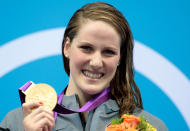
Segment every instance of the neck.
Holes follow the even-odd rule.
[[[68,96],[75,94],[77,94],[79,98],[79,104],[81,108],[83,105],[85,105],[85,103],[89,101],[92,97],[91,95],[86,94],[77,88],[74,87],[76,86],[72,86],[69,84],[66,91],[65,95]],[[88,118],[88,112],[82,112],[81,115],[82,120],[85,124]]]
[[[73,86],[70,84],[69,84],[66,91],[65,95],[68,96],[75,94],[77,94],[79,98],[79,102],[80,106],[81,107],[93,97],[93,95],[90,95],[84,92],[77,87]]]

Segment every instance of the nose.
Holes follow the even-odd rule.
[[[92,67],[95,69],[101,68],[103,65],[103,60],[101,54],[102,53],[97,53],[99,52],[95,53],[93,53],[95,54],[91,56],[90,65]]]

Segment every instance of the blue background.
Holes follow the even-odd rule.
[[[140,1],[136,0],[128,1],[130,0],[109,1],[103,0],[113,5],[122,12],[127,19],[133,32],[134,39],[139,41],[163,55],[166,58],[185,74],[188,79],[190,78],[190,73],[189,69],[190,65],[189,57],[190,41],[190,25],[189,27],[190,20],[190,1],[186,0],[162,0],[156,1],[148,0]],[[65,27],[74,12],[83,5],[89,2],[94,2],[89,0],[77,1],[68,1],[58,0],[54,1],[42,0],[39,1],[35,0],[30,1],[20,0],[8,0],[4,1],[0,1],[0,47],[8,42],[20,37],[36,32],[49,29]],[[27,81],[31,80],[37,83],[43,82],[52,85],[58,93],[64,88],[68,81],[68,78],[63,69],[62,57],[59,55],[43,58],[24,65],[8,73],[1,78],[0,79],[0,88],[1,90],[0,95],[1,99],[0,118],[1,121],[8,111],[20,106],[19,98],[17,89]],[[182,116],[179,111],[173,103],[157,86],[144,76],[136,71],[135,78],[142,93],[144,108],[151,113],[162,119],[169,129],[169,130],[176,131],[181,130],[185,131],[189,129]],[[25,73],[30,71],[30,75]]]

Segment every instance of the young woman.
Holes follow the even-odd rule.
[[[120,117],[123,113],[132,113],[138,116],[143,115],[147,118],[152,125],[159,130],[165,131],[167,129],[162,121],[143,110],[143,107],[140,92],[134,80],[133,59],[133,38],[128,23],[122,14],[115,8],[111,5],[101,2],[97,2],[95,3],[87,4],[75,12],[68,24],[67,28],[66,28],[62,45],[62,52],[65,70],[70,78],[62,100],[61,104],[66,107],[73,110],[77,110],[90,100],[103,91],[108,88],[110,88],[110,99],[90,111],[65,115],[61,114],[57,115],[56,121],[54,121],[53,112],[40,107],[41,103],[24,103],[22,107],[23,111],[21,109],[17,109],[8,114],[1,124],[2,127],[17,130],[34,131],[45,130],[49,131],[53,130],[76,131],[104,131],[113,119]],[[35,107],[39,107],[33,112],[30,110]]]

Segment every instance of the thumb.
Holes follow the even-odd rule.
[[[23,111],[25,116],[26,116],[32,112],[35,108],[37,108],[43,104],[42,102],[30,102],[22,104]]]

